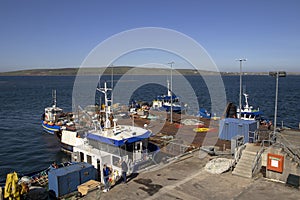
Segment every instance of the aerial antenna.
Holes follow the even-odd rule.
[[[53,107],[56,107],[56,102],[57,104],[56,97],[56,90],[55,89],[53,90],[52,91],[53,105]]]

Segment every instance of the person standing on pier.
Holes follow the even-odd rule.
[[[123,183],[125,184],[127,180],[126,173],[127,175],[128,168],[127,164],[124,159],[121,164],[122,172]]]
[[[103,166],[103,173],[104,185],[105,189],[102,191],[106,192],[109,191],[109,179],[110,171],[109,167],[105,164]]]

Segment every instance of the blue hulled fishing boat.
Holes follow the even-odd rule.
[[[56,102],[56,90],[54,90],[52,91],[53,103],[51,107],[46,107],[45,110],[44,114],[42,116],[42,126],[44,131],[51,134],[59,133],[61,130],[62,126],[67,124],[72,125],[69,123],[71,123],[73,115],[72,113],[64,113],[62,108],[57,107]]]

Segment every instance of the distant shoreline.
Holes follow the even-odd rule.
[[[101,72],[102,74],[109,75],[113,74],[116,75],[122,75],[128,73],[131,75],[168,75],[169,71],[165,69],[154,68],[155,70],[148,68],[121,67],[113,67],[113,72],[111,67],[106,68],[84,68],[84,72],[79,75],[87,75],[85,76],[97,75]],[[22,70],[6,72],[0,72],[0,76],[76,76],[79,68],[60,68],[56,69],[38,69]],[[235,76],[239,75],[239,72],[222,72],[200,71],[201,75],[217,75],[221,74],[223,76]],[[200,73],[195,70],[191,69],[176,69],[174,75],[178,74],[187,75],[196,75]],[[243,75],[268,75],[268,72],[243,72]],[[300,72],[287,72],[288,75],[300,75]],[[133,72],[129,70],[134,69],[136,70]]]

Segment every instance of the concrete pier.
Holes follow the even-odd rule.
[[[99,189],[90,193],[81,199],[87,200],[104,199],[111,199],[126,200],[131,199],[135,200],[140,199],[154,200],[163,199],[186,199],[190,200],[213,199],[235,199],[239,200],[254,199],[270,199],[274,200],[293,199],[298,200],[300,195],[300,191],[294,188],[288,187],[283,184],[269,181],[261,177],[257,179],[249,179],[232,175],[231,171],[218,175],[208,173],[204,169],[205,164],[212,158],[208,156],[203,159],[199,159],[199,152],[197,151],[160,168],[142,173],[129,179],[126,184],[119,184],[113,187],[109,192],[105,193]]]

